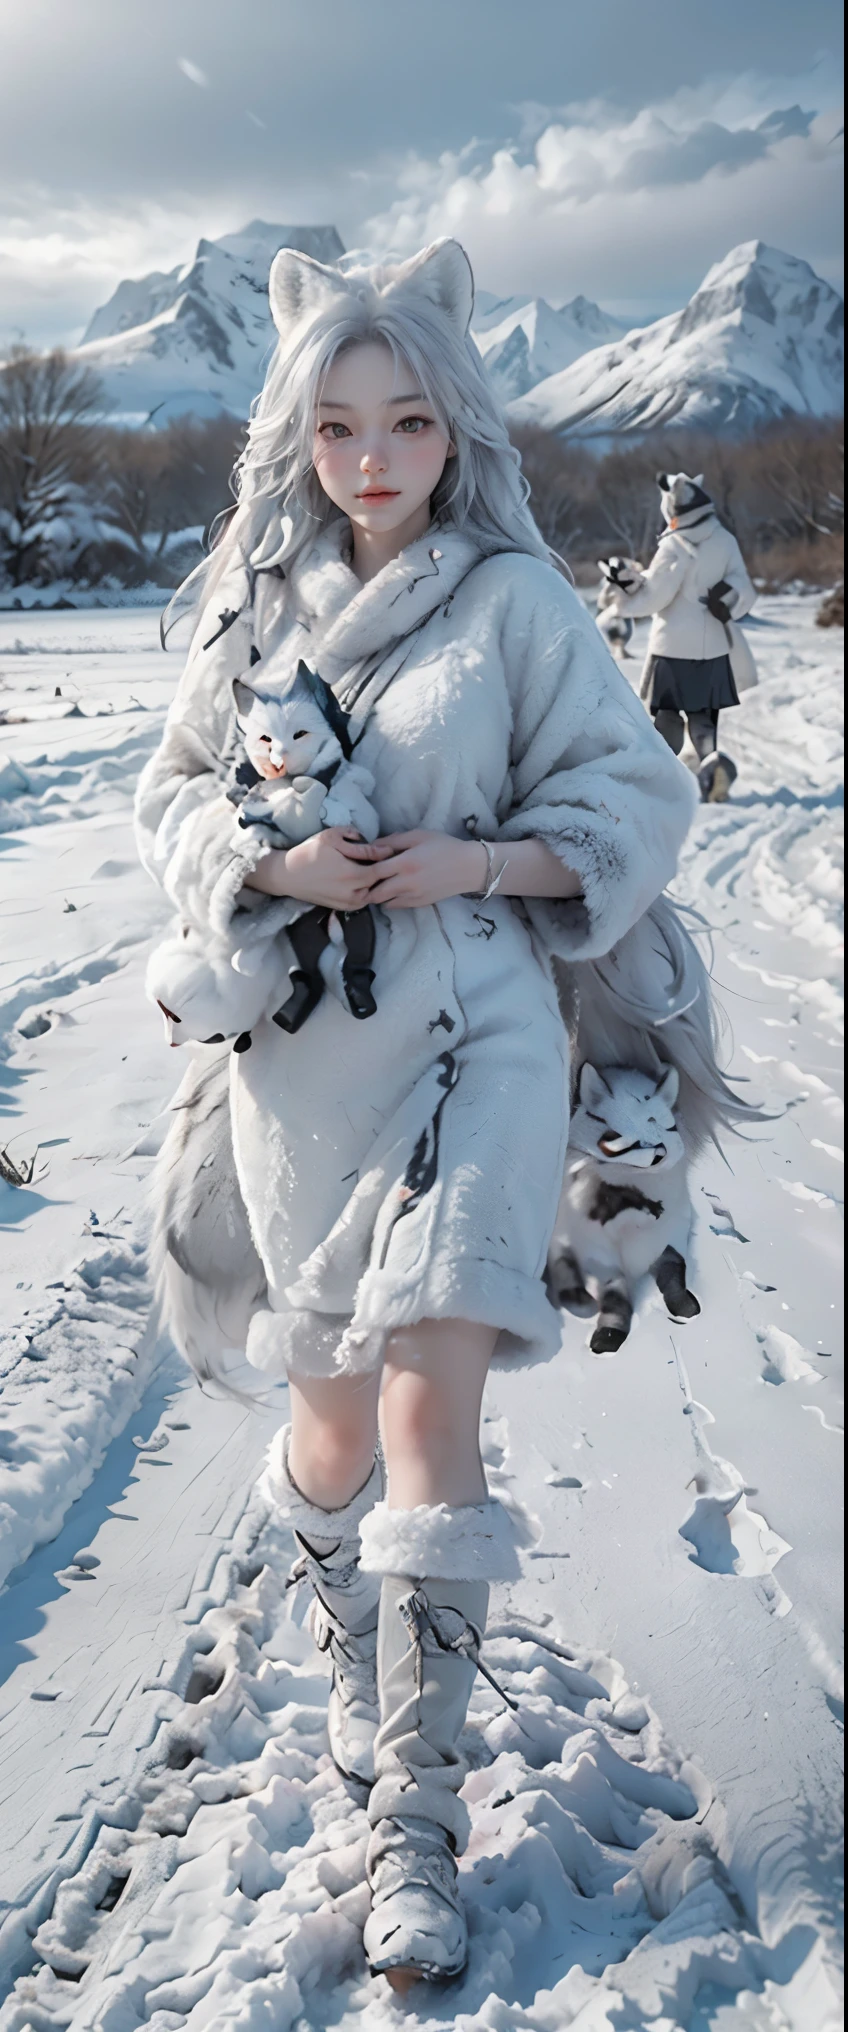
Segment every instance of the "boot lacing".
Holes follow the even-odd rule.
[[[376,1632],[350,1633],[339,1616],[335,1614],[321,1594],[315,1569],[323,1571],[323,1564],[318,1555],[310,1553],[296,1560],[285,1582],[285,1591],[308,1581],[312,1584],[314,1598],[308,1621],[311,1633],[318,1650],[323,1653],[329,1651],[338,1687],[348,1705],[359,1697],[369,1702],[374,1699]],[[351,1584],[360,1569],[359,1556],[332,1571],[332,1587],[343,1589]]]
[[[466,1657],[499,1695],[509,1710],[518,1714],[520,1704],[510,1696],[482,1661],[479,1653],[484,1634],[474,1625],[462,1617],[463,1628],[454,1637],[450,1636],[422,1590],[416,1589],[398,1600],[397,1608],[416,1647],[416,1673],[419,1692],[423,1690],[423,1634],[428,1631],[442,1652],[453,1652]],[[450,1612],[459,1616],[459,1610]]]
[[[313,1569],[318,1568],[323,1571],[323,1563],[317,1554],[303,1556],[294,1563],[284,1585],[286,1592],[289,1588],[298,1586],[305,1580],[310,1580],[317,1591],[316,1575]],[[359,1555],[346,1564],[332,1569],[332,1585],[342,1590],[351,1585],[360,1567]]]

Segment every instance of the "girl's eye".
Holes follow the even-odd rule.
[[[410,435],[419,433],[429,425],[430,419],[420,416],[414,416],[401,419],[395,427],[401,433]]]
[[[319,434],[337,440],[349,437],[351,433],[347,426],[340,422],[329,422],[320,426]]]

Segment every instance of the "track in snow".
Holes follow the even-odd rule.
[[[9,1991],[1,2032],[64,2026],[110,2032],[206,2027],[455,2025],[463,2032],[602,2032],[605,2026],[815,2032],[839,2023],[833,1999],[837,1547],[831,1524],[840,1433],[837,1323],[840,1119],[838,1093],[838,644],[812,630],[809,600],[768,601],[753,639],[766,681],[725,724],[741,769],[734,804],[701,814],[679,880],[713,928],[716,973],[734,1031],[734,1065],[776,1115],[748,1144],[705,1160],[695,1181],[701,1320],[678,1331],[650,1301],[615,1361],[591,1358],[580,1323],[567,1319],[560,1364],[492,1378],[485,1434],[491,1478],[538,1520],[522,1583],[497,1593],[486,1659],[521,1702],[521,1727],[481,1682],[468,1732],[473,1840],[462,1868],[474,1943],[468,1975],[446,1997],[416,1991],[405,2014],[361,1961],[363,1799],[328,1763],[324,1722],[327,1683],[281,1587],[289,1553],[250,1492],[256,1464],[280,1407],[256,1421],[201,1397],[145,1334],[136,1248],[139,1198],[174,1074],[140,992],[144,953],[164,910],[134,866],[127,817],[132,774],[155,740],[176,666],[155,657],[152,616],[17,616],[0,622],[0,702],[34,714],[0,729],[4,927],[15,935],[0,975],[0,1057],[15,1151],[45,1146],[31,1191],[0,1190],[1,1286],[13,1319],[0,1429],[26,1425],[25,1457],[8,1461],[11,1636],[10,1674],[0,1698],[0,1760],[12,1850],[2,1942]],[[87,721],[52,718],[55,683],[71,689]]]

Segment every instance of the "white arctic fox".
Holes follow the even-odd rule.
[[[373,983],[374,922],[369,908],[346,913],[306,908],[280,934],[245,945],[214,940],[189,925],[177,924],[152,954],[147,970],[146,993],[161,1009],[170,1043],[219,1042],[234,1036],[236,1050],[248,1049],[252,1027],[266,1014],[290,1033],[301,1027],[329,984],[359,1020],[374,1013]],[[238,809],[238,825],[263,827],[270,846],[293,847],[329,826],[342,826],[368,840],[376,838],[380,825],[372,803],[373,780],[369,772],[353,762],[345,718],[329,687],[301,662],[293,683],[282,693],[275,692],[273,658],[260,685],[236,677],[233,692],[244,751],[233,772],[227,795]],[[273,779],[260,774],[259,763],[277,771]]]
[[[692,1218],[686,1175],[686,1154],[674,1113],[679,1084],[677,1069],[670,1067],[661,1078],[619,1065],[598,1070],[584,1063],[571,1124],[561,1199],[548,1265],[549,1287],[557,1303],[579,1306],[598,1305],[598,1319],[589,1344],[595,1353],[614,1352],[627,1336],[632,1321],[634,1284],[649,1271],[653,1275],[670,1314],[681,1321],[698,1315],[701,1306],[686,1286],[686,1255]]]

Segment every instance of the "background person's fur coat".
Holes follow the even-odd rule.
[[[700,484],[681,473],[670,477],[660,496],[668,524],[659,541],[654,558],[633,592],[618,591],[608,603],[608,612],[625,620],[653,616],[641,689],[643,698],[650,687],[655,658],[702,662],[729,655],[734,680],[738,693],[757,683],[752,654],[738,623],[754,605],[756,594],[735,536],[723,525]],[[704,604],[708,591],[723,581],[727,585],[730,620],[722,623]],[[685,507],[687,497],[698,496],[693,507]]]
[[[159,750],[141,776],[136,810],[141,854],[186,921],[245,943],[303,906],[241,892],[265,845],[238,826],[222,787],[234,735],[232,676],[249,668],[251,649],[309,660],[351,713],[357,757],[371,772],[383,832],[424,826],[463,837],[544,840],[582,879],[583,901],[456,898],[434,907],[378,913],[379,1012],[361,1025],[329,997],[294,1038],[262,1020],[247,1054],[230,1060],[232,1123],[238,1179],[268,1286],[264,1303],[252,1296],[247,1358],[266,1372],[360,1370],[379,1362],[387,1329],[428,1316],[464,1316],[501,1329],[500,1351],[544,1355],[557,1347],[560,1327],[542,1282],[558,1202],[568,1124],[569,1046],[551,966],[587,961],[622,943],[672,876],[693,807],[690,781],[641,710],[573,590],[556,570],[521,552],[483,556],[459,530],[433,530],[362,587],[343,556],[349,525],[336,522],[291,576],[231,574],[202,616]],[[201,1212],[205,1182],[188,1161],[184,1107],[182,1185],[167,1154],[161,1172],[156,1237],[161,1267]],[[185,1300],[171,1289],[172,1329],[180,1346],[190,1341]],[[668,1011],[668,972],[651,956],[656,1007]],[[220,609],[239,618],[219,634]]]

